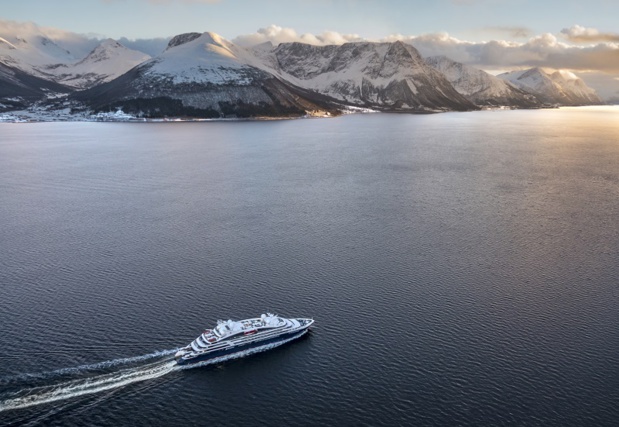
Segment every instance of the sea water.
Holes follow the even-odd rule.
[[[0,124],[0,425],[296,425],[614,425],[619,417],[619,279],[619,111],[615,106],[518,111],[491,111],[429,115],[361,114],[330,119],[181,123],[50,123]],[[176,370],[172,353],[221,319],[255,317],[268,310],[289,317],[315,317],[311,334],[275,349],[196,369]]]

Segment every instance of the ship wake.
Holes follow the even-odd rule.
[[[3,389],[15,390],[0,394],[0,412],[8,410],[25,408],[119,388],[134,383],[164,376],[174,370],[176,363],[171,356],[177,349],[173,349],[130,358],[117,359],[94,364],[35,374],[27,374],[2,380],[2,383],[9,383]]]
[[[244,357],[280,346],[305,334],[305,330],[299,334],[288,339],[190,365],[178,366],[172,356],[178,349],[167,350],[131,358],[116,359],[95,364],[63,369],[39,374],[27,374],[2,380],[0,380],[3,389],[11,389],[15,390],[0,394],[0,412],[25,408],[111,390],[123,387],[130,384],[162,377],[176,371],[217,364],[227,361]]]

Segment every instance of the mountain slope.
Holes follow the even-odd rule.
[[[50,64],[68,63],[75,62],[76,58],[71,55],[71,53],[59,46],[47,37],[41,34],[24,37],[19,36],[0,38],[0,62],[8,66],[19,69],[27,73],[40,77],[38,68]]]
[[[474,103],[479,106],[505,106],[521,108],[531,108],[540,106],[540,102],[535,97],[520,89],[515,88],[504,80],[489,74],[483,71],[452,60],[444,56],[434,56],[425,58],[426,63],[442,73],[458,92]]]
[[[51,74],[54,81],[73,87],[80,89],[89,88],[118,77],[137,65],[149,59],[149,55],[133,50],[127,48],[113,39],[107,39],[88,54],[85,58],[78,62],[69,64],[50,65],[40,69],[43,71]]]
[[[426,64],[413,46],[398,41],[393,43],[381,43],[359,42],[327,46],[317,46],[300,43],[283,43],[270,51],[264,45],[253,51],[262,58],[264,64],[285,79],[296,85],[322,94],[340,102],[351,105],[393,111],[418,112],[477,109],[474,105],[457,92],[443,75]]]
[[[158,56],[141,64],[113,81],[73,95],[73,99],[80,100],[96,110],[111,110],[122,107],[124,111],[151,117],[167,116],[224,117],[281,116],[306,114],[306,110],[320,110],[321,106],[309,95],[260,68],[260,61],[249,52],[212,33],[186,33],[171,39],[166,50]]]
[[[582,80],[572,73],[565,71],[550,72],[538,67],[526,70],[515,71],[499,75],[498,77],[523,90],[536,96],[542,103],[552,105],[583,105],[600,104],[601,100],[593,89],[589,88]]]
[[[63,49],[44,35],[34,35],[27,38],[13,37],[8,39],[0,37],[0,63],[22,71],[33,76],[78,89],[88,88],[120,76],[138,64],[150,58],[150,56],[127,48],[112,39],[105,40],[82,59],[75,58],[71,53]]]
[[[31,75],[19,69],[0,63],[0,111],[22,109],[26,108],[33,103],[53,94],[67,93],[72,90],[59,84],[42,79]]]

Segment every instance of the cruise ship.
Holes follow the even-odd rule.
[[[230,320],[225,321],[219,320],[215,328],[206,330],[186,347],[180,349],[175,355],[175,359],[179,365],[189,364],[207,361],[231,354],[261,347],[271,345],[278,345],[300,337],[307,332],[309,327],[314,323],[314,319],[304,318],[284,318],[268,312],[259,317],[236,321]]]

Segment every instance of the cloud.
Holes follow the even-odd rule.
[[[19,22],[4,20],[0,19],[0,37],[10,41],[14,40],[17,37],[29,40],[39,36],[46,37],[52,40],[62,48],[70,52],[76,59],[80,59],[84,57],[102,41],[108,37],[96,34],[80,34],[50,27],[43,27],[31,22]],[[137,50],[153,56],[162,52],[167,45],[169,38],[140,39],[131,40],[124,37],[117,41],[131,49]]]
[[[568,69],[578,71],[586,71],[595,70],[606,73],[615,74],[619,73],[619,44],[611,43],[601,43],[590,46],[576,46],[560,42],[554,34],[546,33],[531,38],[527,41],[522,43],[496,40],[487,42],[474,43],[461,41],[455,38],[444,35],[427,35],[411,37],[406,40],[417,48],[423,56],[445,55],[455,60],[484,69],[502,69],[525,68],[537,66],[559,69]]]
[[[416,36],[405,36],[400,34],[396,34],[377,40],[381,42],[393,42],[399,40],[413,45],[425,57],[430,56],[441,55],[446,56],[458,62],[470,63],[476,59],[472,54],[474,43],[460,40],[451,36],[447,33],[433,33]]]
[[[587,84],[589,86],[596,90],[601,99],[619,101],[619,78],[614,77],[606,73],[594,72],[582,72],[578,74]]]
[[[609,98],[618,88],[615,78],[619,71],[619,43],[606,42],[585,46],[572,44],[558,39],[556,35],[549,33],[537,35],[522,42],[499,40],[483,42],[473,42],[461,40],[446,33],[433,33],[420,35],[409,35],[395,34],[379,39],[365,41],[392,42],[399,40],[413,45],[424,57],[442,55],[463,63],[487,70],[506,71],[540,66],[555,69],[566,69],[578,72],[587,82],[591,81],[593,86],[602,97]],[[252,34],[239,36],[232,41],[246,47],[269,41],[277,45],[283,42],[301,42],[318,45],[335,44],[365,40],[357,35],[345,35],[334,32],[324,32],[320,35],[306,34],[299,34],[293,29],[271,25]]]
[[[484,42],[471,42],[460,40],[445,33],[436,33],[417,36],[392,35],[381,40],[390,41],[401,40],[411,44],[417,48],[424,57],[430,56],[443,55],[456,61],[486,69],[505,69],[522,68],[538,66],[559,69],[563,68],[582,71],[595,70],[607,73],[619,74],[619,43],[601,43],[589,46],[576,46],[560,42],[555,35],[548,33],[535,36],[524,42],[518,42],[499,40]]]
[[[332,31],[326,31],[318,35],[314,35],[309,33],[299,34],[293,29],[289,28],[285,28],[275,25],[271,25],[265,28],[261,28],[256,32],[251,34],[238,36],[231,41],[242,46],[251,46],[263,43],[269,41],[276,45],[280,43],[299,42],[316,45],[323,45],[342,44],[348,42],[363,40],[358,35],[354,34],[347,35]]]
[[[0,19],[0,36],[8,40],[18,37],[25,39],[29,39],[38,36],[47,37],[63,48],[67,50],[77,58],[87,55],[93,48],[97,46],[104,37],[96,35],[84,35],[50,27],[43,27],[31,22],[19,22]]]
[[[590,70],[597,70],[609,73],[619,73],[619,43],[606,42],[588,46],[579,46],[560,41],[554,34],[546,33],[532,37],[524,42],[497,40],[485,42],[473,42],[461,40],[446,33],[434,33],[419,35],[409,35],[395,34],[376,40],[368,41],[389,42],[399,40],[411,44],[417,48],[423,56],[444,55],[456,61],[487,69],[509,69],[539,66],[558,69],[563,68],[585,71]],[[239,36],[232,41],[246,47],[269,41],[275,44],[286,42],[300,42],[317,45],[338,44],[354,41],[363,41],[357,34],[347,35],[334,32],[324,32],[319,35],[307,34],[298,34],[294,29],[271,25],[252,34]]]
[[[576,43],[585,43],[608,42],[619,42],[619,33],[600,32],[599,30],[592,28],[586,28],[579,25],[575,25],[569,28],[565,28],[561,30],[561,34],[570,41]]]
[[[156,56],[165,50],[170,39],[171,38],[163,38],[141,39],[128,39],[125,37],[118,39],[117,41],[128,48],[140,51],[152,56]]]
[[[423,56],[445,55],[453,60],[488,70],[509,70],[538,66],[551,68],[572,70],[582,74],[586,81],[599,82],[598,88],[604,86],[617,90],[619,70],[619,35],[601,32],[594,29],[575,26],[563,30],[558,34],[545,33],[531,37],[524,41],[515,41],[495,40],[484,42],[473,42],[459,39],[447,33],[437,33],[417,35],[392,34],[384,38],[366,41],[391,42],[398,40],[411,44],[418,49]],[[95,34],[78,34],[54,28],[41,27],[31,22],[17,22],[0,19],[0,36],[10,41],[14,37],[26,38],[43,35],[48,37],[78,58],[83,57],[106,37]],[[300,42],[318,45],[342,44],[348,42],[365,41],[358,34],[343,34],[333,31],[325,31],[319,34],[305,33],[301,34],[291,28],[270,25],[253,33],[236,37],[232,42],[244,46],[250,46],[269,41],[275,44],[286,42]],[[153,56],[162,52],[167,44],[169,38],[139,39],[132,40],[121,37],[120,42],[129,48],[141,51]],[[519,27],[495,27],[506,31],[519,29]]]

